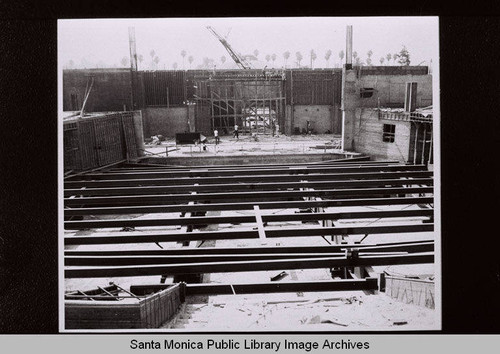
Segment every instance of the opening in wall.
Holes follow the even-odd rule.
[[[395,139],[395,125],[393,124],[384,124],[383,127],[383,141],[386,142],[393,143]]]

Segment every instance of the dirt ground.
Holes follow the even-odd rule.
[[[266,135],[258,135],[256,136],[240,134],[239,139],[234,138],[230,135],[220,136],[220,142],[217,146],[213,137],[207,137],[206,150],[203,150],[202,145],[184,145],[176,146],[174,138],[168,138],[159,145],[152,143],[145,143],[146,156],[153,156],[165,157],[168,148],[168,156],[174,157],[199,156],[223,156],[246,155],[273,154],[308,153],[310,154],[337,153],[341,153],[341,136],[329,134],[307,135],[296,135],[290,136],[280,135],[276,136]]]

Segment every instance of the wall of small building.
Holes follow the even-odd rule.
[[[395,108],[404,106],[406,82],[417,82],[417,108],[424,107],[432,105],[432,75],[367,75],[359,77],[356,81],[354,94],[359,97],[359,107],[388,107]],[[373,90],[371,97],[361,97],[363,91],[368,90]]]
[[[143,110],[143,118],[144,136],[149,137],[155,135],[162,135],[166,137],[175,137],[175,133],[181,133],[193,130],[189,127],[194,123],[195,111],[193,106],[180,106],[178,107],[148,107]]]
[[[353,139],[353,150],[370,156],[373,160],[397,160],[404,163],[408,162],[409,158],[411,127],[411,122],[407,121],[388,120],[378,119],[378,110],[370,108],[358,108],[355,112],[354,130]],[[395,125],[395,133],[393,142],[387,142],[383,141],[384,124]]]
[[[403,108],[405,97],[405,83],[410,82],[417,82],[417,108],[432,105],[432,76],[427,74],[427,67],[417,67],[355,67],[351,70],[343,69],[342,82],[342,135],[343,149],[349,151],[364,152],[371,156],[380,155],[393,155],[393,152],[385,152],[384,145],[378,146],[383,150],[379,151],[373,145],[374,151],[361,151],[366,144],[360,143],[360,136],[375,130],[373,126],[367,131],[358,129],[359,119],[358,108],[370,109],[380,107]],[[403,154],[409,154],[406,149]],[[398,151],[397,155],[401,156]]]

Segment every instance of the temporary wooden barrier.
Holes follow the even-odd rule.
[[[405,303],[423,306],[433,309],[435,308],[435,286],[434,281],[430,280],[417,279],[391,276],[385,276],[385,293],[392,298]]]
[[[143,298],[137,299],[130,297],[116,301],[65,300],[65,329],[109,329],[158,328],[173,317],[185,299],[185,284],[178,283],[158,292]]]
[[[105,114],[79,119],[66,120],[63,125],[64,145],[64,170],[82,171],[108,165],[126,159],[138,157],[138,150],[133,112],[121,112],[117,113]]]

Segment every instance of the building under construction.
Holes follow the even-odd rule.
[[[64,227],[65,329],[151,329],[247,331],[286,330],[373,330],[404,326],[408,329],[433,329],[438,323],[435,311],[435,244],[434,217],[432,76],[426,67],[353,67],[348,55],[343,69],[230,70],[144,71],[133,69],[65,70],[63,75],[64,131]],[[150,136],[165,138],[152,146]],[[220,143],[214,140],[214,130],[219,130]],[[232,136],[236,124],[242,136]]]

